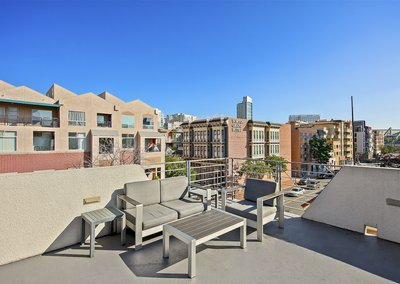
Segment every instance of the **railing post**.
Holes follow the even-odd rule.
[[[278,184],[278,188],[280,192],[282,189],[281,177],[282,175],[282,162],[280,161],[276,161],[276,181]]]
[[[190,164],[190,160],[187,160],[186,163],[186,175],[188,179],[188,183],[190,186],[191,182],[191,171]]]
[[[232,182],[231,186],[234,187],[235,185],[235,172],[233,168],[234,163],[234,159],[233,158],[231,159],[232,165],[231,173],[232,177]]]
[[[225,157],[225,187],[228,187],[228,182],[229,166],[229,158]]]

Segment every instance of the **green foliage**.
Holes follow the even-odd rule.
[[[400,152],[400,147],[391,145],[385,145],[381,147],[381,154],[384,155],[388,155],[393,154],[397,152]]]
[[[276,162],[280,162],[282,166],[282,170],[284,173],[287,169],[287,163],[288,163],[284,158],[277,156],[268,156],[266,159],[266,163],[274,170],[272,171],[276,171]]]
[[[324,138],[319,138],[315,135],[310,139],[309,143],[310,147],[310,151],[312,158],[316,160],[319,163],[323,164],[327,164],[328,163],[330,158],[331,158],[330,152],[332,151],[332,145],[328,143],[326,139]]]
[[[173,156],[167,155],[165,158],[166,166],[165,164],[166,175],[165,173],[166,178],[180,176],[186,176],[186,161],[181,158],[177,156]],[[194,176],[198,173],[192,169],[191,172],[191,180],[194,181],[196,180],[196,176]]]
[[[266,162],[261,160],[259,161],[251,161],[249,160],[244,163],[241,167],[239,171],[240,174],[246,174],[248,177],[253,178],[259,178],[259,179],[263,178],[265,174],[271,173],[274,171],[273,170],[270,165]]]

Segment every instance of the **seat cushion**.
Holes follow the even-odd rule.
[[[249,201],[256,202],[259,197],[274,193],[277,191],[277,183],[273,181],[265,180],[254,179],[248,178],[246,182],[244,194],[244,199]],[[264,201],[264,204],[270,206],[275,206],[276,204],[275,200],[273,198],[272,200],[268,200]]]
[[[129,197],[143,204],[144,206],[149,205],[156,204],[160,203],[160,184],[159,180],[147,180],[145,181],[126,183],[124,187],[125,189],[125,194]],[[128,202],[126,205],[126,209],[134,208]]]
[[[161,203],[165,202],[184,198],[187,195],[188,191],[188,178],[184,176],[181,176],[177,177],[173,177],[165,179],[160,180],[161,198]]]
[[[229,204],[226,205],[225,209],[226,211],[239,216],[255,221],[257,221],[257,210],[256,203],[254,202],[249,201],[245,200],[242,200],[238,202],[233,202]],[[264,205],[263,211],[263,217],[270,216],[268,215],[276,214],[277,209],[274,207]]]
[[[185,199],[174,200],[161,203],[164,206],[174,210],[178,212],[178,214],[179,218],[183,218],[191,215],[203,212],[205,209],[205,204],[200,201],[195,200],[190,198],[183,198]]]
[[[152,205],[148,205],[143,207],[143,224],[142,228],[144,230],[158,226],[178,219],[178,213],[175,211],[159,204],[154,204]],[[127,220],[136,225],[136,218],[135,209],[129,209],[125,210]]]

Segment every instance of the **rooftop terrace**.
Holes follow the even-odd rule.
[[[0,228],[6,228],[0,235],[0,283],[171,283],[192,281],[202,283],[264,283],[268,281],[275,283],[341,283],[369,283],[400,282],[400,217],[400,170],[396,169],[357,167],[343,167],[317,196],[301,217],[290,212],[285,212],[285,229],[279,229],[276,221],[264,226],[264,242],[256,242],[256,232],[248,227],[247,248],[243,250],[239,246],[239,229],[197,247],[197,276],[191,280],[187,278],[187,247],[179,240],[172,237],[170,259],[163,259],[161,234],[147,237],[142,250],[134,251],[134,232],[128,229],[127,244],[121,247],[119,235],[109,235],[110,228],[99,225],[96,230],[96,243],[95,258],[89,258],[89,245],[78,245],[81,233],[81,213],[109,206],[116,206],[116,195],[122,191],[124,183],[148,179],[143,170],[138,164],[116,167],[34,172],[34,173],[0,175],[0,195],[1,207]],[[84,205],[81,200],[91,196],[99,196],[100,203]],[[366,225],[377,228],[377,237],[363,235]],[[292,199],[285,204],[290,205],[297,200]]]
[[[274,283],[379,283],[400,282],[400,273],[398,267],[400,260],[400,245],[391,242],[306,220],[294,215],[287,214],[285,230],[279,229],[275,221],[265,226],[264,242],[256,242],[256,232],[248,230],[248,246],[244,251],[238,247],[239,231],[236,230],[223,236],[218,240],[208,242],[197,249],[197,276],[194,280],[187,279],[187,250],[183,243],[176,239],[171,239],[171,253],[169,261],[162,258],[162,241],[160,236],[148,240],[142,249],[137,251],[128,245],[133,245],[133,233],[129,230],[127,246],[120,246],[119,235],[110,236],[97,239],[95,258],[88,258],[88,245],[82,246],[78,245],[6,265],[0,267],[0,278],[4,283],[155,283],[197,282],[202,283],[265,283],[268,279]]]

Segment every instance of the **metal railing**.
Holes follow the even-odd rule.
[[[0,124],[2,125],[15,126],[32,126],[53,127],[59,127],[59,120],[58,118],[54,118],[32,117],[19,117],[0,116]]]
[[[285,191],[285,205],[286,211],[299,215],[302,215],[307,208],[336,175],[342,166],[325,164],[289,162],[272,159],[230,158],[211,158],[209,159],[190,160],[171,162],[147,164],[143,166],[147,169],[152,169],[153,178],[166,178],[176,176],[186,176],[190,184],[218,190],[228,187],[238,188],[235,193],[235,198],[239,199],[243,198],[243,188],[246,183],[247,178],[253,178],[269,180],[273,180],[277,182],[280,191]]]

